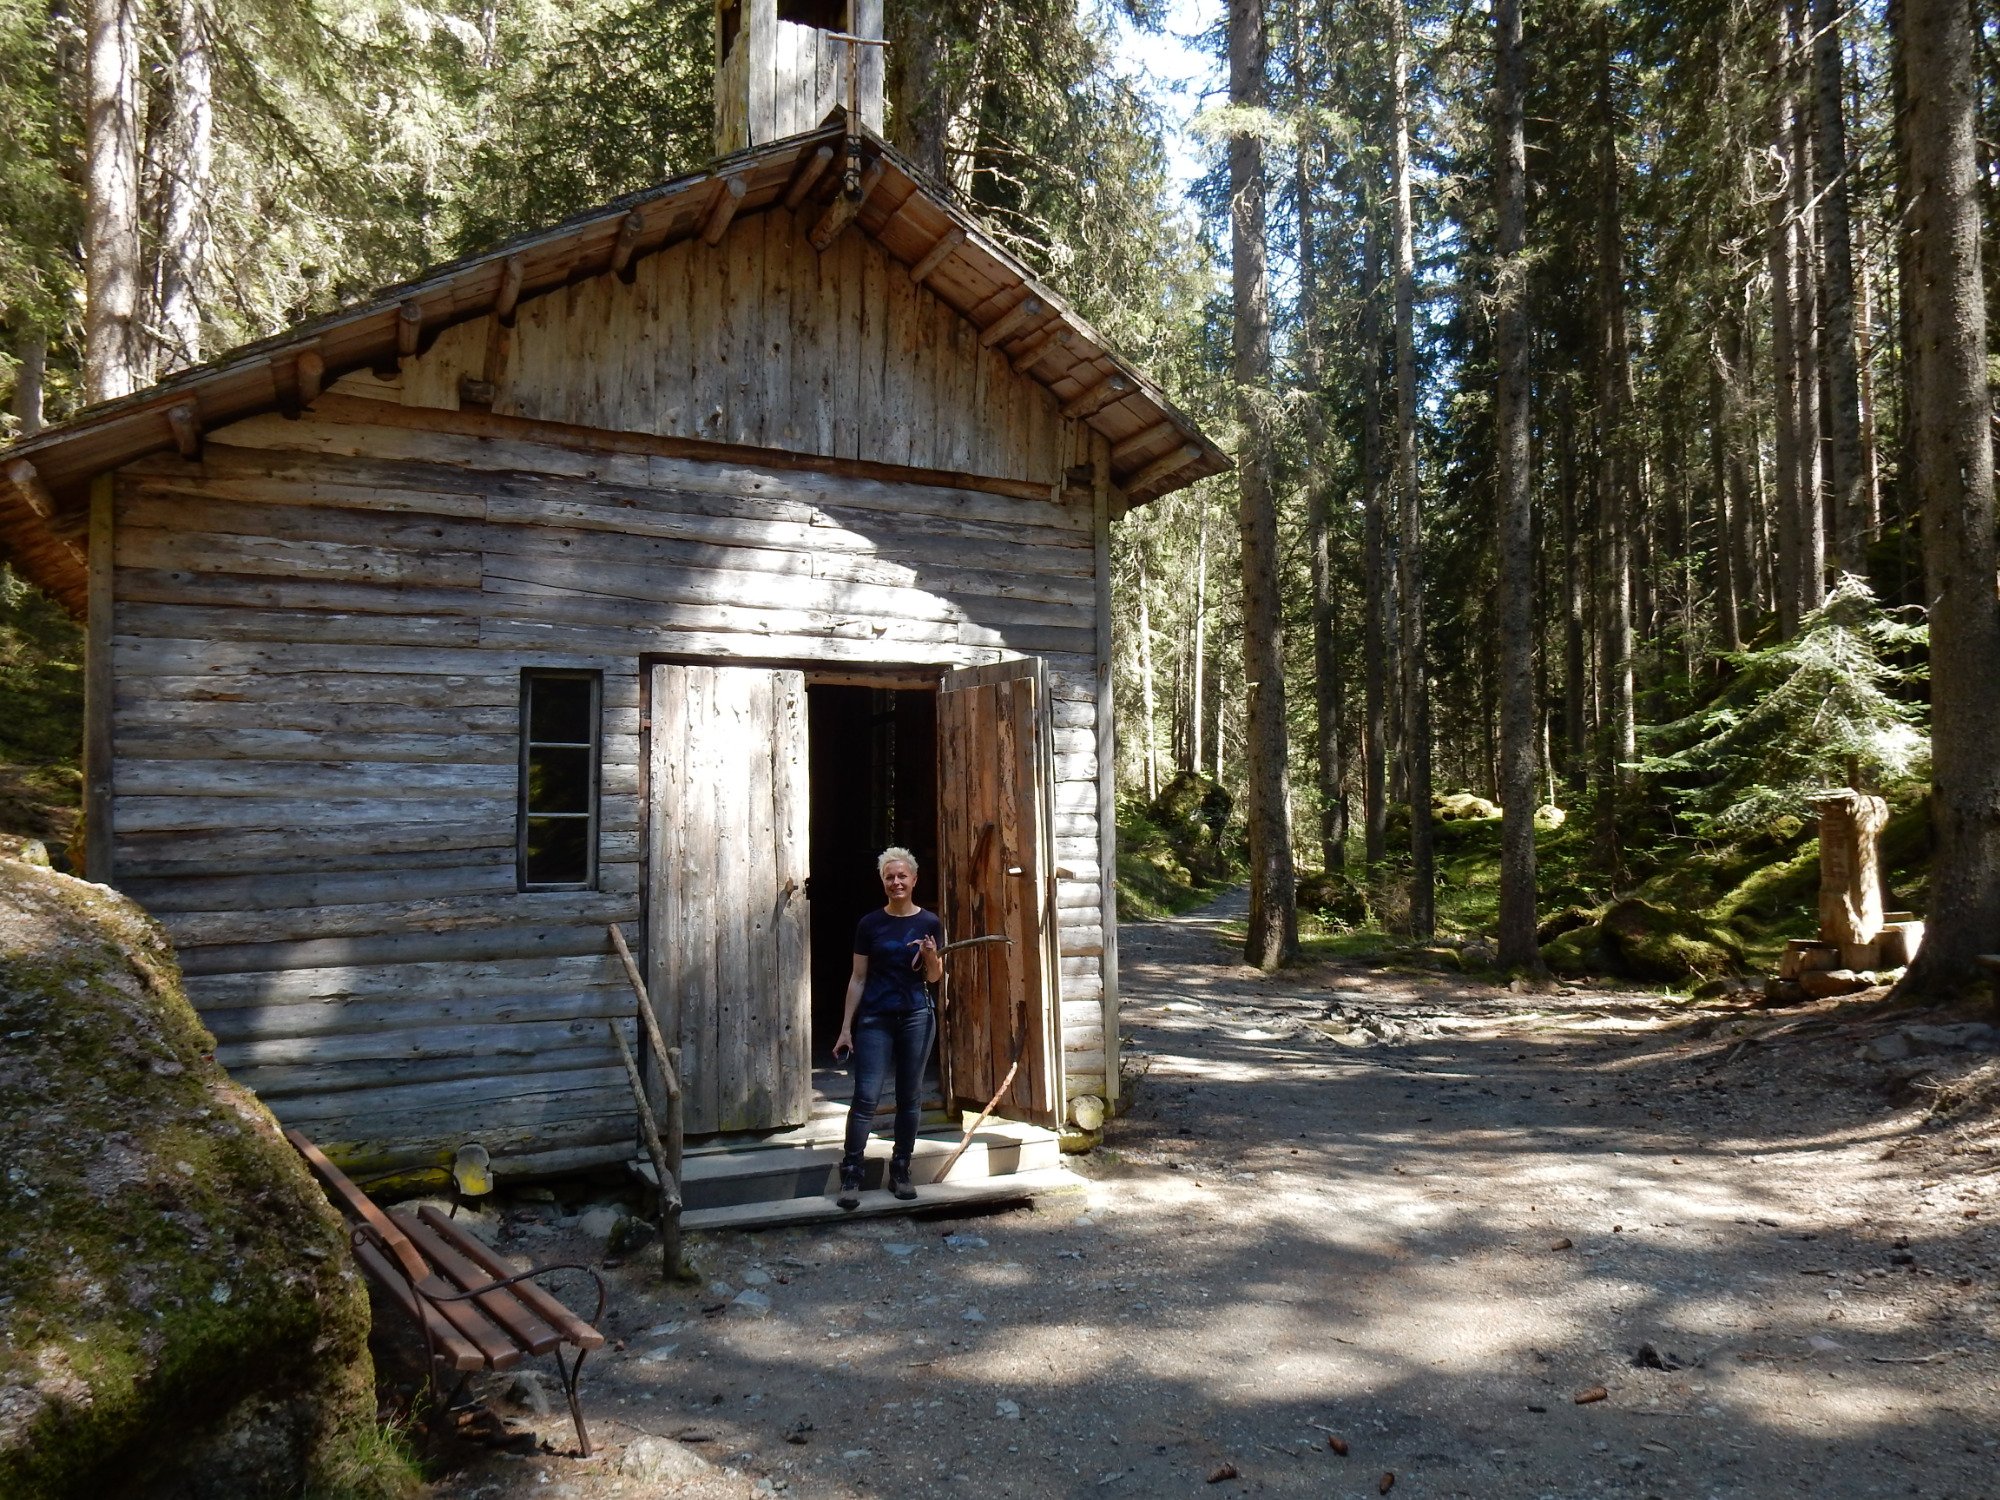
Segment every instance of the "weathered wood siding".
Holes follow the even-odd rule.
[[[715,248],[691,238],[638,261],[632,283],[600,275],[523,303],[511,331],[489,316],[451,327],[389,382],[366,373],[345,379],[334,389],[428,407],[458,408],[464,376],[492,381],[494,413],[616,430],[764,446],[800,453],[961,472],[1052,486],[1061,479],[1071,441],[1054,397],[997,349],[983,347],[976,328],[926,288],[869,236],[849,232],[821,256],[810,247],[805,223],[780,206],[736,221]]]
[[[375,1165],[431,1160],[469,1138],[551,1169],[629,1152],[632,1108],[604,1024],[632,1007],[603,930],[613,920],[639,934],[642,737],[638,670],[643,652],[795,663],[970,663],[1030,652],[1048,658],[1054,710],[1063,1036],[1069,1095],[1104,1092],[1094,560],[1102,555],[1089,501],[1063,503],[455,432],[445,411],[430,431],[354,420],[259,418],[213,433],[199,462],[152,458],[120,472],[115,495],[115,880],[156,912],[179,946],[193,995],[227,1065],[291,1122]],[[535,666],[600,669],[605,679],[600,890],[517,894],[514,859],[519,672]],[[599,404],[565,406],[566,419],[632,420],[696,407],[663,399],[605,412],[642,373],[620,377],[601,344],[561,369],[597,373]],[[869,427],[848,452],[913,451],[915,428],[865,402],[842,408]],[[1050,427],[1045,467],[1091,459],[1082,437]],[[883,299],[855,292],[852,323]],[[735,383],[715,387],[729,422]]]

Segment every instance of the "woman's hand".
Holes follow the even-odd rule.
[[[917,950],[912,959],[912,967],[920,969],[928,982],[935,983],[942,977],[942,955],[934,939],[927,935],[917,943]]]
[[[845,1060],[853,1051],[851,1032],[848,1027],[843,1026],[833,1046],[832,1053],[833,1057],[836,1062]]]

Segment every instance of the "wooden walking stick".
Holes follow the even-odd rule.
[[[679,1184],[683,1168],[684,1124],[681,1083],[678,1078],[679,1050],[666,1048],[644,981],[618,924],[608,924],[608,932],[637,999],[639,1015],[649,1043],[659,1061],[663,1083],[667,1096],[666,1126],[659,1159],[655,1161],[662,1206],[660,1223],[664,1272],[670,1278],[683,1277],[681,1226],[682,1199]],[[650,1125],[652,1111],[641,1090],[641,1114]]]
[[[968,1148],[973,1136],[983,1125],[1011,1087],[1019,1068],[1027,1037],[1025,1024],[1021,1027],[1010,1065],[999,1087],[970,1127],[965,1130],[961,1140],[932,1179],[933,1183],[942,1182]],[[956,949],[987,943],[1000,942],[1012,945],[1012,938],[1005,935],[984,935],[948,944],[941,952],[948,953]],[[947,972],[944,983],[948,988],[949,976]]]

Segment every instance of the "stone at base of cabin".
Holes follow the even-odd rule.
[[[658,1228],[651,1220],[638,1216],[627,1216],[620,1219],[607,1240],[607,1253],[616,1256],[628,1256],[648,1246],[658,1235]]]
[[[599,1204],[589,1208],[579,1215],[575,1226],[579,1233],[593,1240],[609,1243],[620,1223],[630,1215],[621,1205]]]
[[[157,926],[116,892],[12,859],[0,858],[0,1083],[8,1104],[0,1123],[6,1190],[0,1204],[0,1490],[10,1500],[67,1500],[116,1495],[179,1500],[259,1500],[323,1488],[374,1416],[367,1296],[349,1258],[345,1229],[263,1107],[211,1061],[213,1042],[187,1003],[171,948]]]
[[[1103,1134],[1101,1129],[1083,1130],[1073,1126],[1063,1128],[1058,1137],[1058,1148],[1061,1153],[1069,1155],[1082,1155],[1094,1150],[1102,1144]]]

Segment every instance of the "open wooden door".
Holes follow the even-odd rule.
[[[651,679],[648,943],[649,988],[667,1046],[680,1046],[685,1130],[690,1134],[771,1128],[804,1123],[811,1101],[808,874],[808,771],[805,684],[801,671],[658,664]]]
[[[996,933],[1011,940],[961,949],[951,955],[940,1050],[943,1089],[949,1107],[977,1110],[999,1089],[1017,1055],[1020,1065],[996,1112],[1005,1117],[1054,1126],[1062,1111],[1052,837],[1053,807],[1047,683],[1042,661],[1031,658],[947,672],[938,700],[940,904],[949,942]]]

